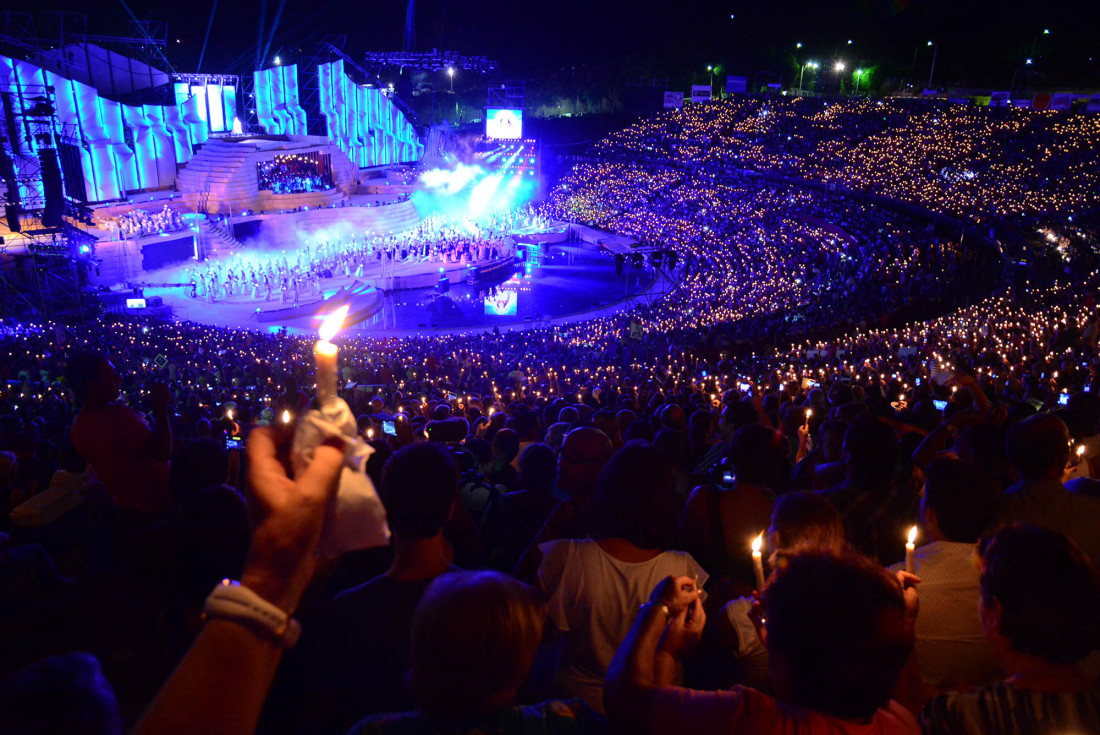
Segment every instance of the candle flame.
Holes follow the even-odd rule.
[[[763,542],[763,538],[764,532],[762,531],[752,542],[752,552],[755,554],[760,553],[762,548]]]
[[[1076,449],[1076,453],[1078,457],[1082,457],[1084,455],[1085,451],[1085,447],[1082,443],[1081,445],[1078,445]]]
[[[289,423],[291,419],[291,415],[289,410],[283,410],[281,418],[283,423],[285,424]]]
[[[909,529],[907,540],[907,543],[911,545],[915,543],[918,531],[918,526],[914,526]]]
[[[319,334],[322,340],[326,341],[331,341],[342,328],[345,319],[349,311],[350,306],[346,304],[324,318],[319,330]]]

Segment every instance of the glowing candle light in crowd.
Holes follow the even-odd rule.
[[[909,573],[915,573],[915,542],[918,530],[918,526],[912,526],[909,531],[907,538],[905,558],[905,571]]]
[[[349,306],[345,305],[327,316],[322,323],[319,332],[320,340],[315,344],[314,351],[316,370],[317,398],[319,406],[323,409],[337,398],[337,366],[338,348],[331,341],[342,327],[345,318],[349,310]]]
[[[764,532],[762,531],[752,542],[752,557],[755,575],[756,587],[758,591],[763,590],[765,583],[765,579],[762,558],[762,549]]]
[[[281,418],[283,424],[289,424],[291,420],[291,415],[289,410],[283,410]]]

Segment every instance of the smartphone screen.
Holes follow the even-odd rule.
[[[390,436],[396,436],[395,425],[395,421],[383,421],[382,424],[383,429],[383,433]]]
[[[942,411],[946,409],[948,401],[944,400],[933,400],[933,404],[937,410]]]

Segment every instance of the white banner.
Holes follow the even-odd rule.
[[[702,102],[710,100],[712,96],[712,88],[708,85],[693,85],[691,91],[691,102]]]
[[[1068,93],[1056,93],[1052,95],[1050,106],[1050,109],[1055,110],[1069,110],[1072,102],[1072,95]]]
[[[668,109],[673,108],[678,109],[682,107],[684,98],[684,93],[675,91],[666,91],[664,94],[664,108]]]
[[[726,80],[726,92],[731,94],[740,93],[745,93],[747,90],[747,78],[739,76],[728,76]]]
[[[1010,101],[1010,93],[1006,91],[995,91],[991,93],[989,107],[1007,107]]]

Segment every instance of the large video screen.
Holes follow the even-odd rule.
[[[522,122],[523,110],[511,109],[488,108],[486,112],[486,137],[494,139],[522,139]]]
[[[507,283],[497,287],[495,293],[485,296],[484,301],[484,313],[488,315],[501,316],[516,316],[518,308],[518,291],[513,287],[507,289]]]

